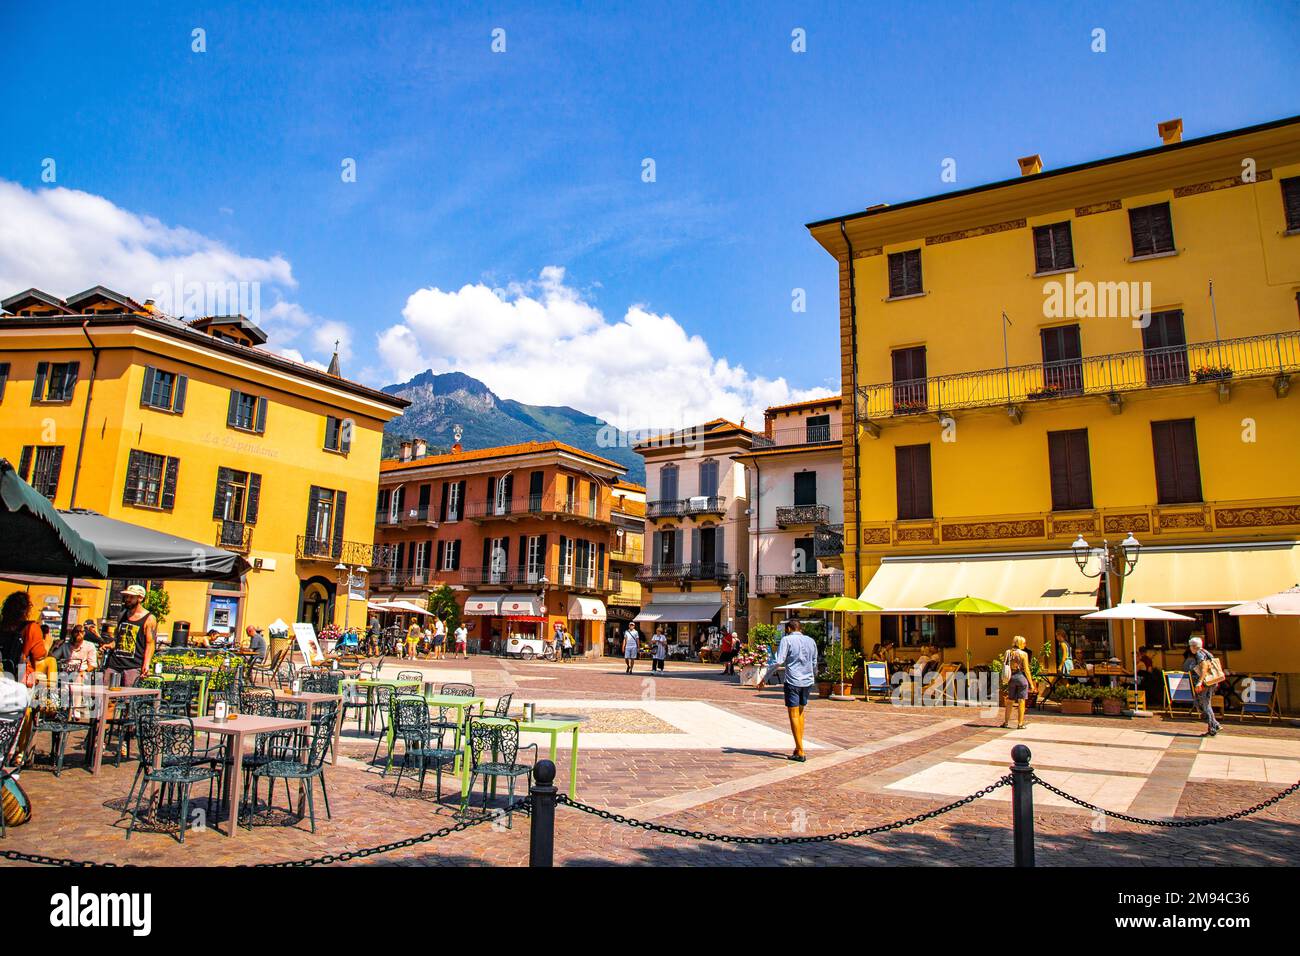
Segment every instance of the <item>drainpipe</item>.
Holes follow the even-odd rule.
[[[845,220],[841,219],[839,223],[841,234],[846,245],[849,290],[850,346],[851,350],[850,363],[851,382],[853,467],[855,500],[853,506],[855,520],[854,551],[855,587],[861,589],[861,519],[860,461],[857,422],[857,399],[858,395],[856,302],[855,278],[853,260],[853,248],[845,226]]]
[[[754,589],[760,585],[761,575],[761,476],[758,458],[754,458],[754,471],[755,469],[753,498],[754,502],[754,534],[755,572],[753,584]]]
[[[88,425],[89,415],[100,352],[88,333],[89,320],[84,320],[81,327],[92,353],[92,365],[88,383],[88,389],[79,438],[69,505],[69,509],[75,508],[79,477]],[[64,640],[68,640],[68,627],[74,579],[72,574],[68,574],[65,585],[60,631],[60,637]]]

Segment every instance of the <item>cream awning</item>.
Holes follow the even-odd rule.
[[[1018,612],[1055,613],[1085,613],[1097,609],[1096,592],[1097,580],[1084,577],[1070,554],[1004,555],[914,559],[885,559],[862,593],[861,599],[878,605],[887,613],[933,613],[925,605],[947,598],[969,595],[1001,603]]]
[[[722,602],[692,603],[676,603],[652,602],[636,616],[635,620],[651,623],[686,623],[710,621],[722,608]]]
[[[465,615],[491,616],[498,615],[500,611],[501,596],[488,594],[472,594],[466,599],[464,610]]]
[[[574,620],[580,619],[587,620],[605,620],[607,616],[606,608],[603,602],[598,599],[578,596],[570,596],[568,601],[567,612],[569,619]]]
[[[1294,540],[1228,547],[1157,550],[1143,548],[1133,572],[1123,583],[1122,599],[1166,608],[1210,608],[1231,606],[1285,590],[1300,581],[1300,548]]]
[[[521,595],[507,594],[501,597],[499,614],[508,617],[540,617],[545,613],[540,600],[534,595]]]

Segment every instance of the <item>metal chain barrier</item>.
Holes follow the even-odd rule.
[[[1141,818],[1119,813],[1096,806],[1071,795],[1045,781],[1035,772],[1033,776],[1033,782],[1050,792],[1072,803],[1096,813],[1102,814],[1114,819],[1140,825],[1169,828],[1190,828],[1217,825],[1237,820],[1251,815],[1273,806],[1300,789],[1300,781],[1294,784],[1256,806],[1219,817],[1178,820],[1162,820]]]
[[[92,867],[128,867],[132,864],[103,863],[91,861],[82,861],[36,854],[30,854],[12,850],[2,850],[0,854],[0,859],[18,862],[24,862],[47,866],[87,868]]]
[[[557,802],[583,812],[626,826],[702,841],[755,845],[789,845],[823,843],[855,839],[904,828],[935,818],[972,803],[1011,783],[1013,777],[1009,774],[992,784],[975,793],[937,809],[889,823],[847,832],[811,836],[751,837],[711,833],[666,826],[625,816],[581,803],[561,793],[557,797]]]

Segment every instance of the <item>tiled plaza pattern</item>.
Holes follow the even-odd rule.
[[[657,679],[644,670],[626,676],[619,661],[560,664],[510,662],[486,658],[418,664],[434,683],[470,677],[490,703],[501,692],[538,703],[538,713],[600,713],[603,730],[580,739],[579,801],[668,826],[746,836],[800,836],[849,831],[916,815],[973,792],[1005,773],[1012,743],[1028,743],[1043,777],[1078,796],[1133,815],[1184,818],[1228,813],[1264,800],[1300,776],[1300,731],[1290,726],[1228,725],[1221,737],[1206,741],[1192,722],[1034,716],[1026,732],[1008,734],[988,712],[952,709],[903,709],[877,703],[814,701],[808,714],[809,761],[801,765],[783,759],[790,746],[779,693],[741,688],[713,667],[677,664]],[[284,861],[360,849],[436,830],[453,822],[458,782],[445,774],[443,803],[436,802],[432,777],[422,796],[405,783],[394,798],[392,781],[368,763],[375,742],[347,726],[338,765],[326,769],[333,817],[326,821],[318,799],[317,833],[282,809],[232,841],[218,831],[191,832],[182,847],[172,833],[148,828],[127,840],[119,812],[135,767],[106,765],[98,778],[83,771],[74,752],[59,779],[42,760],[21,777],[35,808],[32,822],[10,830],[0,849],[106,862],[195,866]],[[1010,865],[1012,845],[1008,788],[989,798],[902,830],[847,842],[768,847],[699,842],[618,825],[564,806],[557,810],[556,863],[570,865],[804,865],[849,864]],[[1095,818],[1035,788],[1038,865],[1294,865],[1300,862],[1300,794],[1247,819],[1208,829],[1156,829]],[[422,845],[367,858],[361,865],[524,865],[528,854],[528,818],[517,814],[512,830],[493,822]],[[651,714],[657,734],[620,733],[619,711]],[[568,752],[561,746],[557,784],[568,784]]]

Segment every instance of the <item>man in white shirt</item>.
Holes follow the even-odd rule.
[[[468,631],[462,622],[454,632],[456,651],[460,652],[463,659],[468,657],[467,649]]]
[[[623,647],[623,655],[625,659],[626,668],[625,673],[631,674],[636,660],[639,655],[639,635],[635,623],[631,623],[624,634]]]
[[[436,617],[434,624],[433,649],[433,659],[442,659],[446,638],[446,624],[441,617]]]
[[[803,735],[805,720],[805,709],[809,699],[810,690],[815,680],[818,657],[817,644],[802,632],[798,621],[792,621],[790,629],[781,640],[775,658],[772,662],[773,668],[785,665],[784,695],[795,748],[789,759],[800,762],[807,760],[803,751]]]

